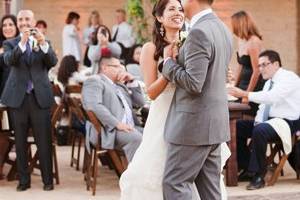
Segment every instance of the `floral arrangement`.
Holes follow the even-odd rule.
[[[146,14],[144,9],[143,6],[144,3],[143,0],[127,0],[127,6],[126,6],[129,19],[129,21],[134,27],[137,34],[137,43],[141,43],[140,44],[147,42],[145,41],[149,41],[149,35],[150,37],[148,26]],[[153,4],[157,2],[157,0],[150,0],[150,3]],[[144,0],[147,2],[149,2],[149,0]]]

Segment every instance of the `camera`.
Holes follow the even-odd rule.
[[[107,34],[108,34],[106,29],[102,28],[101,28],[100,32],[101,30],[101,34],[103,34],[106,38]]]
[[[30,28],[30,35],[34,35],[33,36],[37,34],[38,32],[36,28],[32,28],[31,30]]]

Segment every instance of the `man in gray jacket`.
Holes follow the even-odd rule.
[[[86,80],[83,85],[82,93],[82,97],[84,109],[93,111],[97,117],[101,122],[103,126],[103,130],[101,133],[101,147],[107,149],[118,149],[124,151],[127,159],[131,161],[136,150],[140,144],[143,135],[139,132],[137,127],[138,123],[136,116],[131,109],[134,107],[141,107],[145,104],[141,89],[136,81],[133,80],[133,76],[126,72],[124,67],[120,63],[118,59],[111,57],[103,57],[100,62],[99,72]]]
[[[214,0],[186,0],[182,1],[186,17],[190,20],[189,34],[179,52],[179,56],[178,61],[173,60],[173,44],[165,48],[164,55],[164,64],[162,73],[168,80],[176,85],[176,89],[173,100],[171,104],[165,127],[165,138],[168,143],[168,149],[166,165],[163,183],[164,200],[188,200],[192,199],[193,183],[196,184],[201,199],[206,200],[221,200],[220,182],[221,162],[221,143],[229,141],[230,137],[229,130],[229,119],[227,97],[227,91],[225,87],[227,70],[232,53],[232,37],[230,31],[212,11],[210,7]]]

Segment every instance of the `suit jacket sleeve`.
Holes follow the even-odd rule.
[[[103,95],[104,85],[96,79],[94,78],[88,78],[84,83],[82,91],[83,104],[85,109],[88,110],[93,111],[97,117],[105,127],[110,129],[111,130],[115,128],[119,122],[119,120],[114,116],[112,114],[106,107],[103,103]]]
[[[142,90],[140,86],[139,85],[136,87],[129,87],[128,85],[128,89],[132,92],[130,96],[131,96],[132,104],[134,108],[136,108],[143,107],[145,104],[144,96]]]
[[[42,52],[44,53],[43,62],[45,66],[46,66],[48,70],[52,67],[56,65],[58,61],[56,54],[53,49],[49,41],[47,41],[49,45],[49,48],[47,53]]]
[[[16,67],[23,53],[22,52],[22,51],[18,45],[13,45],[11,41],[6,41],[3,43],[4,53],[4,61],[7,66],[14,66]]]
[[[4,53],[0,54],[0,66],[1,70],[0,68],[1,72],[5,66],[6,66],[4,60],[4,54],[2,54]]]
[[[189,34],[187,38],[183,47],[184,48],[184,55],[185,61],[184,66],[176,63],[173,59],[167,60],[163,67],[162,73],[166,78],[172,82],[177,86],[183,89],[192,94],[197,94],[201,93],[206,77],[211,56],[212,52],[212,43],[207,37],[204,32],[198,29],[193,29]]]

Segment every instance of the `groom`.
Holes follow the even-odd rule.
[[[176,85],[176,91],[172,101],[165,128],[165,139],[168,143],[168,147],[167,158],[163,181],[163,186],[164,200],[191,200],[193,192],[192,185],[195,182],[200,197],[204,200],[221,200],[220,182],[221,162],[221,143],[230,140],[229,129],[229,119],[227,97],[227,92],[225,86],[227,69],[232,53],[232,37],[230,32],[217,16],[212,11],[210,7],[214,0],[182,0],[186,16],[190,21],[189,34],[179,52],[178,61],[173,60],[174,55],[172,50],[175,44],[171,44],[164,49],[164,64],[162,73],[168,80]]]

